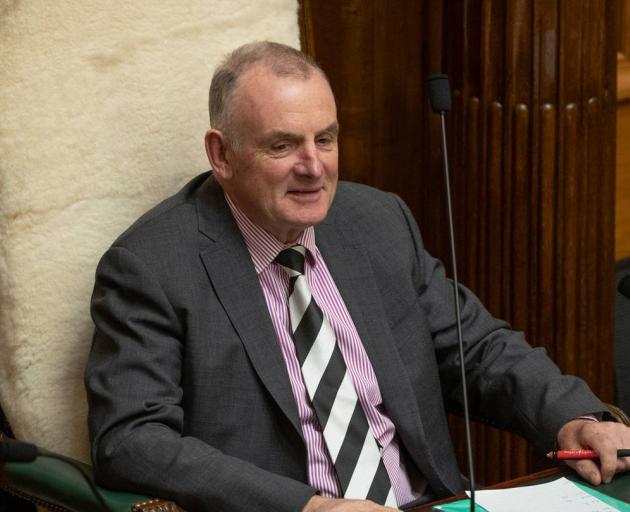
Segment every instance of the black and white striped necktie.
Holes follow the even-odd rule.
[[[307,391],[316,413],[345,498],[356,499],[369,499],[377,503],[396,507],[395,496],[376,441],[370,429],[333,331],[330,324],[312,296],[304,277],[305,255],[306,249],[300,244],[281,251],[275,260],[289,275],[289,297],[288,301],[291,327],[298,357]]]

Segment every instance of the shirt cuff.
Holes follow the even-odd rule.
[[[587,415],[577,416],[579,417],[573,419],[575,419],[590,420],[588,421],[600,422],[600,419],[598,418],[593,414],[588,414]]]

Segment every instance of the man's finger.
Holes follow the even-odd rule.
[[[602,476],[599,468],[596,463],[592,460],[575,460],[571,461],[567,461],[567,465],[577,472],[579,475],[593,485],[600,485],[602,481]]]
[[[612,479],[616,471],[618,462],[615,449],[613,453],[608,449],[607,451],[600,453],[600,468],[601,478],[604,483],[609,483]]]
[[[598,453],[599,459],[599,469],[603,483],[609,483],[612,479],[616,471],[618,462],[617,453],[617,447],[618,441],[611,430],[611,425],[605,425],[597,424],[583,430],[584,435],[582,439],[585,445],[589,446]]]
[[[623,458],[619,458],[617,461],[617,466],[616,470],[618,473],[623,472],[630,470],[630,457],[625,457]]]

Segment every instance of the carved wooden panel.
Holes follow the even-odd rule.
[[[459,172],[454,174],[458,193],[466,197],[467,204],[460,203],[460,218],[480,220],[460,232],[460,246],[464,247],[463,277],[494,313],[509,320],[515,328],[525,331],[531,343],[544,346],[565,372],[581,375],[603,397],[611,400],[612,329],[613,237],[615,65],[614,29],[614,2],[579,2],[516,0],[504,2],[452,2],[448,19],[461,20],[451,31],[444,54],[457,95],[453,111],[453,138],[464,141],[453,150]],[[477,457],[486,481],[493,482],[523,473],[542,461],[511,436],[484,428],[476,431],[477,442],[483,447]],[[478,182],[483,189],[472,191],[469,182]],[[478,144],[475,156],[468,149]]]
[[[617,48],[618,48],[617,60],[618,64],[617,77],[617,83],[618,87],[617,94],[618,105],[617,110],[617,156],[616,215],[615,258],[619,260],[630,257],[630,0],[618,0],[619,7]]]
[[[616,205],[616,233],[615,231],[616,245],[615,254],[616,260],[620,260],[630,257],[630,97],[627,100],[619,102],[617,112],[617,166]]]
[[[474,290],[493,313],[509,320],[516,329],[524,330],[532,344],[544,346],[565,372],[581,375],[604,400],[612,400],[612,327],[614,280],[614,157],[616,40],[615,17],[618,2],[595,0],[572,2],[557,0],[463,0],[387,2],[383,0],[331,2],[303,0],[303,45],[326,69],[339,102],[342,176],[396,192],[408,202],[418,220],[428,249],[444,261],[449,261],[443,182],[440,164],[438,121],[425,100],[424,81],[429,74],[441,71],[449,73],[454,96],[453,108],[447,119],[461,280]],[[474,429],[479,480],[487,484],[525,474],[543,462],[517,437],[484,427]],[[464,455],[461,426],[453,420],[453,433],[460,455]]]

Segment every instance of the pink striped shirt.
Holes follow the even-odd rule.
[[[305,277],[313,296],[331,324],[370,427],[378,443],[383,449],[382,456],[399,506],[406,504],[423,494],[426,484],[424,480],[416,484],[413,489],[402,459],[394,424],[385,413],[379,388],[374,371],[362,344],[355,326],[337,288],[315,243],[314,227],[308,227],[295,242],[307,248]],[[288,371],[307,449],[309,482],[325,496],[338,497],[342,496],[332,461],[328,453],[322,432],[306,390],[291,333],[287,304],[288,290],[288,276],[273,260],[287,246],[251,221],[225,194],[226,199],[247,246],[260,282]]]

